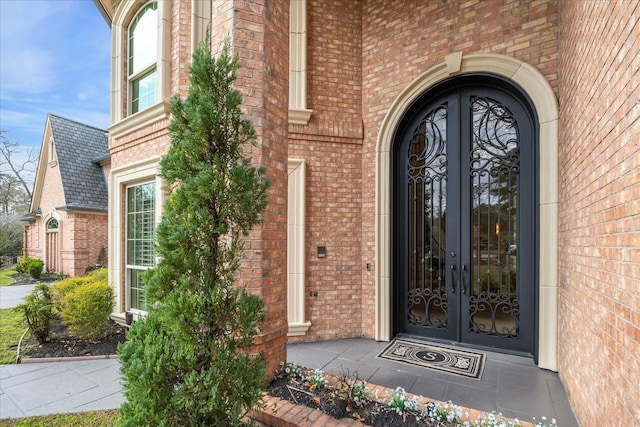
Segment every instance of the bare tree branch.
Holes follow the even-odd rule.
[[[0,130],[0,173],[11,174],[17,179],[30,199],[32,195],[30,187],[27,182],[27,175],[34,174],[38,159],[38,155],[30,148],[24,150],[18,141],[13,142],[4,136],[5,131]],[[16,158],[19,153],[26,153],[26,160],[21,161]]]

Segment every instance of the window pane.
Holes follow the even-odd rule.
[[[155,104],[156,100],[156,70],[154,69],[138,79],[132,81],[132,114],[145,109]]]
[[[158,25],[157,16],[157,3],[153,2],[144,7],[133,20],[129,29],[129,75],[132,75],[140,71],[153,64],[157,61],[157,29]]]
[[[144,267],[150,267],[154,265],[155,214],[155,183],[148,183],[140,185],[127,188],[127,264]]]
[[[144,298],[144,284],[142,280],[142,275],[148,268],[153,266],[155,261],[154,249],[155,233],[155,182],[127,187],[126,244],[126,253],[129,281],[129,297],[131,309],[146,310],[146,304]]]
[[[130,305],[132,309],[136,309],[146,311],[146,302],[144,296],[144,284],[142,279],[142,275],[145,270],[130,269]]]

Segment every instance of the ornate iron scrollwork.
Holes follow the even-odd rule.
[[[407,180],[409,195],[409,223],[410,247],[408,297],[408,323],[416,325],[440,328],[446,327],[448,306],[446,288],[445,249],[445,227],[447,167],[446,132],[447,105],[440,105],[428,113],[420,122],[413,132],[409,146]]]
[[[519,305],[517,283],[517,197],[519,166],[518,126],[513,116],[505,106],[494,100],[484,97],[473,97],[471,104],[473,138],[470,156],[470,171],[473,190],[473,269],[472,284],[469,303],[469,332],[507,337],[518,337]]]

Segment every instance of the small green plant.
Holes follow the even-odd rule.
[[[303,375],[303,370],[300,366],[289,363],[284,363],[284,361],[281,365],[280,372],[277,373],[277,375],[284,375],[289,378],[296,379],[302,379]]]
[[[536,422],[536,418],[535,417],[532,419],[532,423],[534,427],[555,427],[557,426],[556,419],[554,418],[549,422],[547,418],[548,417],[542,416],[540,421]]]
[[[426,416],[431,422],[456,424],[458,425],[462,425],[461,417],[464,415],[461,407],[449,401],[445,403],[435,402],[430,402],[426,404]],[[467,413],[467,419],[469,414]]]
[[[360,406],[365,403],[370,401],[372,397],[372,393],[367,387],[367,383],[357,377],[352,378],[346,374],[341,375],[337,384],[333,392],[334,396],[345,401],[349,406],[352,405]]]
[[[25,297],[25,302],[15,308],[23,313],[26,322],[31,332],[38,342],[42,344],[48,340],[50,332],[50,324],[51,320],[55,315],[55,309],[51,298],[49,286],[42,283],[37,285],[31,293]]]
[[[324,372],[320,371],[321,370],[316,369],[309,375],[305,377],[305,381],[309,382],[312,386],[313,387],[318,387],[320,388],[325,386],[326,382],[326,378]]]
[[[105,281],[89,281],[77,287],[66,295],[64,299],[64,308],[61,313],[62,320],[69,328],[72,334],[79,337],[96,339],[104,336],[107,328],[109,315],[112,311],[114,295],[113,290]]]
[[[389,408],[405,418],[409,413],[418,414],[419,412],[419,406],[418,401],[416,396],[409,398],[405,390],[401,387],[397,387],[396,389],[389,392],[389,398],[386,403]]]

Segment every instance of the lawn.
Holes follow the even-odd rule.
[[[8,276],[16,273],[16,271],[12,269],[3,269],[1,270],[0,271],[0,286],[7,286],[13,283],[14,283],[14,279]]]
[[[57,414],[42,416],[38,416],[16,419],[0,419],[0,427],[35,427],[46,426],[50,427],[75,426],[82,426],[105,427],[117,426],[119,423],[119,411],[117,410],[107,410],[86,412],[67,414]]]
[[[22,313],[12,308],[8,308],[6,309],[0,309],[0,364],[6,364],[15,363],[17,346],[20,339],[27,327],[23,317]]]

